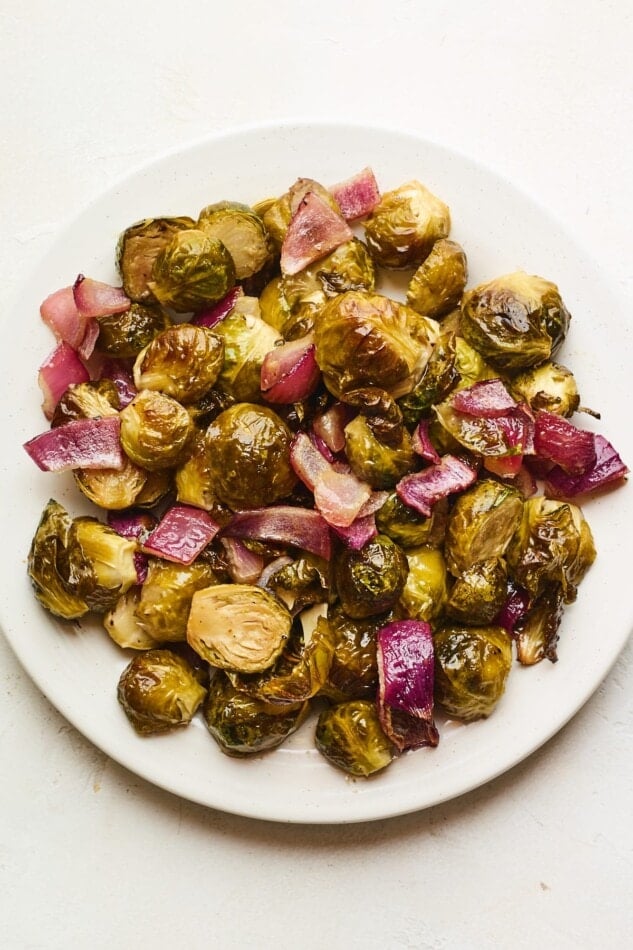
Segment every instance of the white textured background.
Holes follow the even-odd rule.
[[[0,637],[0,944],[8,950],[94,950],[143,946],[161,948],[431,948],[435,950],[629,948],[633,929],[631,894],[633,829],[633,651],[630,644],[594,697],[561,733],[527,761],[480,791],[429,811],[384,822],[328,829],[265,824],[208,811],[155,789],[115,765],[66,724],[31,684]],[[7,342],[11,320],[31,318],[9,309],[16,289],[67,218],[129,169],[163,151],[233,125],[286,117],[335,118],[398,126],[472,155],[538,198],[592,254],[621,294],[633,293],[630,246],[632,141],[632,16],[628,0],[501,2],[374,0],[243,2],[140,0],[124,2],[0,0],[0,70],[1,74],[0,175],[0,300]]]

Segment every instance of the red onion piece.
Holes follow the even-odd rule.
[[[426,746],[438,746],[439,734],[433,719],[434,657],[432,630],[428,623],[414,620],[402,620],[388,624],[379,630],[377,636],[377,652],[379,681],[378,710],[382,727],[386,734],[401,752]]]
[[[380,192],[373,172],[370,167],[366,167],[355,175],[330,187],[330,191],[340,208],[343,216],[349,222],[365,216],[371,212],[380,201]]]
[[[324,412],[315,417],[313,424],[314,431],[334,454],[341,452],[346,448],[345,427],[355,415],[355,410],[341,402],[337,402]]]
[[[313,493],[318,480],[323,473],[331,469],[331,464],[318,449],[307,434],[300,431],[295,437],[290,447],[290,459],[294,472]]]
[[[314,490],[314,498],[316,507],[330,525],[334,527],[349,527],[354,521],[363,507],[371,496],[371,489],[369,485],[360,481],[352,474],[342,474],[330,468],[318,478]]]
[[[328,447],[327,445],[313,430],[308,433],[313,444],[324,458],[330,463],[334,465],[337,461],[335,456]]]
[[[129,309],[131,302],[121,287],[114,287],[108,284],[85,277],[80,273],[73,286],[74,301],[79,311],[86,317],[96,317],[121,313]]]
[[[51,420],[55,408],[61,397],[70,385],[87,382],[89,378],[88,372],[71,346],[65,342],[61,342],[39,368],[38,383],[44,397],[42,408],[47,419]]]
[[[185,505],[173,505],[165,514],[157,526],[143,543],[142,548],[145,553],[158,556],[166,560],[187,565],[191,564],[216,535],[221,528],[206,511]]]
[[[157,525],[157,519],[147,512],[137,511],[131,509],[125,512],[117,512],[109,511],[107,515],[107,524],[121,536],[142,543]],[[147,579],[148,569],[148,555],[138,550],[134,555],[134,559],[137,575],[137,583],[142,584]]]
[[[100,328],[97,320],[93,318],[88,320],[83,338],[77,349],[78,354],[82,359],[87,360],[92,356],[97,341],[99,336]]]
[[[459,458],[449,455],[444,455],[439,464],[431,466],[420,472],[405,476],[396,486],[396,492],[403,502],[427,517],[431,516],[433,506],[438,500],[458,491],[464,490],[476,481],[476,472],[468,465]]]
[[[196,325],[212,328],[224,319],[233,309],[238,298],[244,295],[243,287],[236,285],[217,303],[209,309],[203,311],[192,318],[191,322]]]
[[[251,551],[238,538],[225,537],[220,540],[226,552],[228,563],[228,571],[231,578],[235,583],[244,584],[256,584],[264,568],[264,560],[261,555]]]
[[[570,475],[557,465],[550,471],[545,482],[544,489],[546,496],[556,498],[571,498],[578,495],[594,493],[622,479],[628,474],[629,470],[611,443],[601,435],[594,435],[596,455],[596,461],[590,469],[581,475]]]
[[[331,553],[331,542],[327,523],[318,512],[311,509],[283,505],[237,512],[223,531],[224,536],[246,538],[284,543],[309,551],[329,560]]]
[[[75,351],[81,346],[89,319],[79,311],[75,303],[72,285],[56,291],[45,299],[40,306],[40,313],[43,320],[50,328],[58,340],[66,341]]]
[[[120,408],[122,409],[126,406],[134,399],[138,392],[134,383],[132,371],[125,363],[119,360],[110,359],[106,359],[101,368],[99,378],[112,380],[116,386],[119,396]]]
[[[526,615],[530,605],[530,597],[527,591],[523,587],[516,585],[513,581],[509,581],[508,586],[508,594],[505,603],[497,615],[494,619],[493,623],[504,627],[510,636],[514,636],[516,624]]]
[[[89,469],[97,469],[106,468],[120,470],[124,467],[124,457],[120,442],[120,418],[115,416],[94,419],[77,419],[42,433],[24,444],[24,448],[42,471],[60,472],[78,468]]]
[[[368,541],[372,540],[377,536],[378,532],[375,519],[375,513],[364,515],[359,515],[349,527],[343,527],[331,526],[332,530],[345,545],[353,550],[360,550]]]
[[[517,404],[500,379],[495,378],[478,382],[472,386],[455,392],[451,399],[452,407],[458,411],[473,416],[488,418],[494,418],[505,415],[515,409]]]
[[[595,437],[593,433],[580,429],[566,419],[556,414],[541,410],[536,413],[534,443],[536,456],[550,460],[570,475],[581,475],[591,469],[596,461]]]
[[[261,369],[261,389],[265,399],[269,402],[286,404],[299,402],[314,394],[321,377],[320,369],[316,362],[313,335],[309,334],[301,338],[275,347],[265,355]]]
[[[421,420],[415,430],[412,437],[412,447],[415,452],[427,461],[436,464],[440,463],[440,457],[435,448],[429,436],[429,420]]]
[[[344,218],[313,192],[308,192],[300,203],[296,212],[290,222],[282,245],[280,262],[282,274],[291,275],[298,273],[310,264],[324,257],[343,243],[352,239],[353,233]]]
[[[389,491],[380,491],[373,491],[367,502],[363,505],[358,514],[359,518],[374,514],[384,505],[389,495]]]

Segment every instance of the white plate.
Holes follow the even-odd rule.
[[[439,748],[406,755],[370,781],[352,781],[326,763],[312,747],[312,722],[275,752],[247,761],[223,756],[200,721],[172,735],[142,740],[133,732],[116,702],[116,682],[128,659],[95,623],[74,633],[48,616],[34,600],[25,571],[26,554],[43,506],[52,495],[76,514],[86,510],[68,477],[40,474],[19,446],[44,427],[35,372],[54,342],[38,316],[39,303],[50,291],[72,282],[78,272],[115,283],[114,248],[120,230],[142,217],[196,213],[207,203],[227,198],[250,203],[281,192],[300,175],[334,183],[371,163],[384,190],[416,176],[451,206],[454,237],[467,248],[471,284],[520,268],[556,281],[574,318],[561,359],[576,371],[584,403],[603,413],[597,428],[613,441],[629,464],[633,458],[629,405],[632,352],[629,322],[593,264],[541,207],[496,175],[459,154],[394,131],[317,124],[296,124],[236,130],[173,153],[134,173],[89,206],[59,238],[22,291],[2,356],[3,401],[2,442],[2,624],[6,635],[30,676],[66,718],[108,755],[147,780],[197,802],[242,815],[291,822],[346,822],[382,818],[420,809],[457,796],[497,776],[531,753],[562,727],[596,689],[626,641],[631,625],[630,566],[633,562],[632,491],[629,485],[586,503],[585,510],[595,536],[599,556],[562,623],[558,664],[544,662],[533,668],[514,667],[505,696],[489,721],[444,728]]]

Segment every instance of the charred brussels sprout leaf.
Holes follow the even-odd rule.
[[[561,584],[550,584],[535,601],[526,614],[516,623],[515,632],[518,661],[524,665],[533,665],[546,658],[553,662],[557,661],[558,632],[564,608],[564,602]]]
[[[496,626],[478,627],[448,626],[434,634],[435,664],[435,700],[450,715],[465,721],[471,721],[489,716],[504,692],[512,661],[511,639],[504,629]]]
[[[214,331],[224,344],[224,358],[217,381],[217,388],[240,402],[257,402],[261,400],[261,368],[266,354],[282,341],[279,334],[259,316],[259,306],[256,298],[244,297],[237,301],[231,313],[215,326]]]
[[[141,593],[135,608],[135,617],[141,629],[156,642],[169,642],[186,641],[187,623],[194,593],[218,582],[218,578],[212,566],[200,558],[187,566],[155,559],[150,559],[147,578],[142,586]]]
[[[161,332],[171,326],[172,321],[168,314],[158,306],[148,306],[133,302],[127,311],[122,313],[98,318],[99,326],[99,336],[97,342],[97,350],[114,358],[133,358]]]
[[[179,324],[161,332],[152,342],[139,353],[134,366],[134,381],[138,390],[147,389],[160,391],[183,403],[195,402],[207,393],[214,385],[222,367],[224,356],[224,344],[220,337],[208,328],[189,324]]]
[[[176,233],[170,242],[158,255],[153,265],[152,276],[149,286],[153,294],[160,303],[180,313],[197,312],[220,300],[235,285],[235,269],[231,255],[224,245],[198,229],[191,229]]]
[[[269,592],[249,584],[223,584],[198,591],[194,594],[187,626],[187,639],[191,647],[207,662],[222,669],[246,673],[260,672],[271,667],[281,653],[290,634],[292,619],[287,609]]]
[[[446,609],[447,614],[454,620],[461,623],[477,625],[484,625],[492,622],[505,603],[507,592],[507,571],[505,563],[501,558],[492,558],[476,563],[467,568],[456,580],[451,590]]]
[[[407,549],[425,545],[438,548],[443,545],[448,517],[448,499],[442,499],[434,505],[431,517],[425,517],[403,503],[394,491],[389,496],[376,515],[376,523],[379,531],[389,537],[403,548]]]
[[[444,609],[448,596],[446,564],[442,552],[438,549],[424,545],[407,552],[408,572],[406,583],[402,593],[401,601],[408,615],[413,619],[429,622],[438,618]]]
[[[117,249],[117,264],[122,280],[123,288],[127,296],[134,301],[141,302],[151,300],[153,296],[149,286],[155,261],[157,257],[178,232],[196,226],[190,217],[172,217],[170,218],[146,219],[131,226],[122,233],[119,239]]]
[[[493,367],[511,374],[543,362],[555,354],[565,338],[569,326],[570,316],[555,284],[540,277],[515,272],[478,286],[465,294],[462,307],[461,334]]]
[[[360,550],[342,549],[335,558],[334,572],[337,590],[343,610],[352,618],[359,619],[386,612],[396,603],[404,587],[408,571],[407,559],[402,550],[389,537],[378,535],[375,539],[366,543]]]
[[[336,703],[354,699],[371,698],[375,696],[378,683],[378,674],[376,648],[376,633],[385,623],[384,615],[376,617],[355,620],[347,616],[338,606],[328,611],[327,623],[334,632],[334,651],[327,680],[319,693]]]
[[[212,679],[203,712],[207,728],[225,754],[238,757],[259,753],[276,748],[301,725],[308,711],[308,703],[293,705],[275,705],[258,700],[240,691],[233,686],[224,671],[217,671]]]
[[[517,489],[489,479],[485,479],[478,482],[458,498],[451,511],[448,523],[445,550],[448,568],[457,577],[476,563],[492,558],[502,557],[521,522],[523,510],[523,500]]]
[[[315,323],[316,360],[323,373],[326,386],[334,396],[345,401],[345,394],[367,386],[383,389],[396,398],[410,392],[416,385],[430,356],[438,333],[431,322],[404,305],[381,295],[350,291],[331,299],[319,313]]]
[[[415,273],[410,282],[407,294],[407,304],[418,312],[434,318],[442,317],[459,305],[467,280],[467,261],[463,248],[456,242],[445,239],[441,239],[435,242],[431,251]]]
[[[427,257],[436,241],[448,236],[451,224],[449,208],[418,181],[413,180],[392,191],[384,193],[379,203],[365,222],[366,241],[372,255],[381,266],[392,268],[400,268],[418,265]]]
[[[158,391],[142,390],[121,412],[121,443],[125,452],[133,462],[151,471],[157,471],[174,466],[179,462],[193,431],[193,424],[185,408],[173,398]]]
[[[118,392],[115,385],[111,380],[104,379],[69,386],[60,399],[55,409],[51,423],[53,428],[71,421],[79,419],[94,419],[117,415],[120,405]]]
[[[224,503],[234,509],[249,509],[271,504],[288,496],[296,483],[296,477],[290,463],[290,445],[292,437],[290,431],[278,416],[270,409],[245,403],[239,403],[222,412],[207,429],[211,475],[217,496]]]
[[[204,698],[206,691],[197,678],[194,670],[186,660],[169,650],[152,649],[135,656],[123,672],[118,684],[118,699],[128,719],[140,735],[158,734],[174,728],[187,726]]]
[[[374,434],[366,418],[359,415],[345,427],[346,452],[347,458],[354,473],[359,479],[368,483],[375,489],[392,489],[402,477],[416,469],[417,457],[411,445],[411,439],[406,429],[401,426],[401,436],[398,445],[392,447],[381,442]]]
[[[28,572],[37,600],[55,616],[68,620],[76,619],[85,615],[90,609],[85,599],[68,587],[67,556],[66,551],[72,523],[72,519],[63,507],[54,500],[50,500],[44,510],[32,541],[28,557]]]
[[[65,555],[68,584],[94,611],[104,612],[113,607],[119,597],[137,583],[135,555],[138,549],[135,541],[124,538],[109,527],[91,517],[80,517],[73,520],[68,533]]]
[[[196,226],[213,239],[221,241],[228,250],[235,264],[235,275],[238,281],[251,277],[271,263],[273,255],[271,242],[261,219],[251,208],[246,205],[234,202],[220,202],[208,206],[202,210]]]
[[[555,362],[549,361],[538,366],[521,372],[512,379],[511,386],[512,393],[517,400],[527,402],[533,411],[545,410],[568,418],[579,408],[580,399],[575,378],[567,368]]]
[[[366,777],[387,767],[395,756],[396,752],[395,748],[382,730],[375,703],[368,700],[358,699],[339,704],[323,711],[319,717],[316,729],[315,740],[316,746],[320,753],[332,764],[354,776]]]

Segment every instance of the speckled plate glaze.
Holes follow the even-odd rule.
[[[54,496],[75,515],[87,510],[70,477],[40,474],[21,449],[22,443],[44,428],[36,379],[37,368],[52,347],[52,338],[37,314],[41,300],[56,288],[71,283],[78,272],[115,283],[114,250],[118,232],[142,217],[197,213],[205,204],[226,198],[249,203],[281,192],[300,175],[334,183],[371,164],[384,191],[416,176],[451,206],[454,238],[463,244],[469,257],[470,285],[519,268],[555,280],[573,316],[570,334],[559,359],[576,371],[583,403],[602,412],[597,428],[613,441],[627,461],[633,460],[632,432],[622,395],[629,392],[632,357],[630,322],[593,262],[537,203],[491,171],[440,146],[392,130],[295,122],[235,130],[172,152],[134,172],[83,210],[61,235],[23,288],[2,356],[3,401],[1,478],[3,503],[1,512],[3,592],[0,611],[4,633],[32,679],[67,719],[105,753],[145,779],[186,798],[227,812],[283,822],[332,823],[379,819],[421,809],[459,795],[498,776],[537,749],[572,717],[602,681],[629,636],[633,611],[627,592],[633,555],[633,494],[629,485],[587,502],[583,507],[595,535],[598,557],[562,623],[558,663],[513,669],[506,693],[491,719],[466,726],[443,724],[439,748],[405,755],[374,779],[351,781],[313,750],[313,719],[277,751],[251,760],[235,760],[222,755],[198,718],[188,729],[163,737],[140,739],[131,729],[116,700],[116,683],[129,658],[108,639],[98,623],[82,622],[79,628],[59,624],[41,609],[32,594],[25,568],[27,550],[45,502]]]

